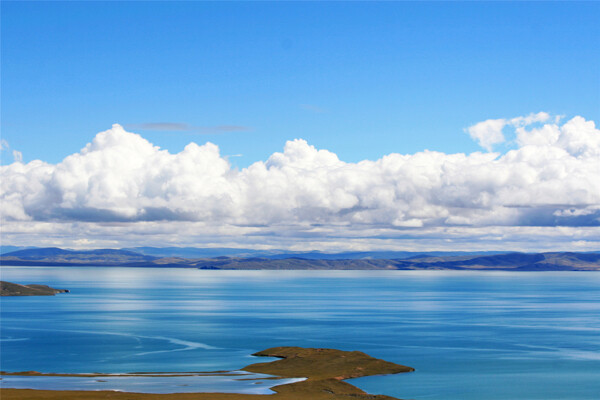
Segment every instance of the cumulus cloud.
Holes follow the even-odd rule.
[[[523,132],[527,133],[526,127],[538,123],[546,122],[551,119],[550,113],[542,112],[537,113],[532,113],[527,116],[521,116],[508,119],[491,119],[477,123],[466,129],[469,135],[482,147],[488,151],[493,151],[494,145],[502,143],[506,141],[503,131],[505,127],[509,126],[517,129],[517,133]],[[556,117],[554,122],[558,123],[561,117]],[[545,127],[551,127],[557,125],[545,125]],[[523,144],[520,140],[519,144]]]
[[[574,228],[596,230],[600,225],[600,132],[592,121],[577,116],[561,125],[546,113],[499,122],[514,127],[518,147],[502,155],[495,153],[449,154],[427,151],[406,155],[393,153],[376,160],[346,163],[329,151],[317,148],[300,139],[288,141],[282,151],[240,170],[233,168],[215,145],[190,143],[180,153],[172,154],[155,146],[138,134],[128,132],[118,125],[98,134],[85,148],[54,165],[37,160],[24,164],[19,162],[1,167],[0,194],[4,226],[19,231],[27,223],[39,226],[69,224],[85,231],[85,236],[127,231],[131,234],[183,235],[184,226],[196,235],[255,238],[272,238],[278,236],[324,238],[341,237],[391,239],[432,235],[456,241],[462,236],[473,238],[473,230],[545,229],[546,236]],[[592,233],[578,239],[588,243],[595,241]]]
[[[494,145],[506,141],[502,131],[508,122],[504,119],[490,119],[478,123],[468,128],[467,130],[472,139],[476,140],[479,145],[489,151],[491,151]]]

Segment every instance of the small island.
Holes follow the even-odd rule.
[[[35,284],[27,285],[23,285],[4,281],[0,281],[0,296],[52,296],[58,293],[68,293],[70,290],[62,289],[57,289],[44,285]]]
[[[368,394],[356,387],[342,380],[372,375],[393,374],[415,371],[413,368],[374,358],[358,351],[345,351],[330,349],[289,347],[276,347],[253,354],[257,356],[281,358],[276,361],[249,365],[241,370],[290,378],[307,378],[302,381],[273,387],[274,395],[196,393],[152,394],[142,393],[129,393],[110,391],[64,391],[17,389],[0,389],[2,400],[26,400],[72,399],[95,400],[103,399],[128,400],[274,400],[398,400],[389,396]],[[30,371],[19,373],[2,373],[6,375],[75,376],[91,376],[87,374],[43,374]],[[102,376],[100,373],[92,376]]]

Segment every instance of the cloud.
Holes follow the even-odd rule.
[[[520,145],[524,145],[523,138],[531,133],[526,130],[527,127],[533,124],[545,122],[552,118],[547,112],[540,112],[536,114],[532,113],[527,116],[521,116],[509,119],[490,119],[478,123],[467,128],[469,135],[482,147],[488,151],[492,151],[494,145],[506,142],[503,130],[508,126],[515,128],[518,135],[517,139]],[[544,125],[545,128],[551,129],[558,125]],[[559,123],[560,117],[555,117],[555,123]]]
[[[173,154],[154,145],[138,134],[128,132],[118,125],[98,134],[86,147],[55,165],[36,160],[25,164],[16,162],[0,168],[0,192],[4,236],[17,237],[34,236],[50,226],[64,226],[58,232],[114,240],[147,241],[150,237],[168,241],[205,240],[222,243],[229,241],[254,245],[269,243],[320,243],[324,246],[355,243],[410,243],[423,239],[436,247],[466,245],[466,238],[482,243],[511,243],[512,239],[532,242],[525,232],[548,238],[548,243],[576,240],[594,243],[600,242],[600,134],[593,121],[576,116],[563,124],[553,121],[531,128],[523,121],[515,130],[517,147],[502,155],[495,153],[449,154],[427,151],[407,155],[392,153],[379,159],[347,163],[328,150],[318,149],[301,139],[289,140],[282,151],[240,170],[232,167],[216,145],[190,143],[181,152]]]
[[[12,150],[13,160],[17,163],[21,163],[23,159],[22,152],[21,152],[17,150]],[[9,143],[5,140],[4,139],[0,139],[0,151],[5,151],[3,150],[9,151],[10,147]]]
[[[524,126],[528,126],[535,123],[548,121],[552,117],[548,113],[544,112],[538,112],[540,113],[533,114],[533,113],[527,116],[522,116],[513,118],[509,121],[511,125],[515,127]]]
[[[29,246],[83,248],[111,248],[134,247],[142,244],[161,247],[169,246],[218,247],[268,249],[287,249],[301,251],[319,250],[326,251],[406,250],[411,251],[453,250],[476,251],[482,250],[543,251],[571,250],[576,251],[597,251],[600,246],[600,236],[596,227],[563,227],[551,229],[547,227],[444,227],[403,230],[380,228],[353,227],[349,225],[333,227],[293,227],[282,225],[270,227],[246,227],[222,225],[209,226],[201,222],[175,221],[151,221],[132,223],[121,223],[71,222],[9,221],[2,225],[3,243]]]
[[[235,125],[222,125],[209,127],[205,126],[203,127],[193,126],[186,123],[166,122],[146,122],[148,123],[132,124],[126,124],[125,127],[132,130],[172,131],[197,133],[206,134],[214,134],[230,132],[248,131],[252,129],[250,127]]]
[[[467,130],[472,139],[476,140],[480,146],[491,152],[494,145],[506,141],[502,131],[507,124],[506,119],[490,119],[479,123],[478,123],[468,128]]]

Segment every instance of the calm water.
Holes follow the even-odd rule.
[[[417,368],[415,373],[355,379],[350,382],[369,392],[386,394],[407,399],[481,400],[510,399],[543,399],[596,400],[600,398],[600,273],[406,272],[223,271],[104,268],[23,268],[3,267],[1,279],[21,283],[40,283],[70,289],[72,293],[48,297],[1,298],[1,369],[10,371],[35,370],[46,372],[150,372],[235,370],[258,360],[248,354],[270,347],[289,345],[360,350],[377,357]]]
[[[1,382],[3,387],[21,389],[77,390],[114,390],[130,392],[159,393],[193,393],[202,392],[213,393],[217,392],[222,393],[269,394],[275,393],[269,388],[273,386],[304,380],[302,379],[280,379],[272,380],[272,375],[256,374],[240,374],[236,377],[226,376],[194,376],[146,377],[135,376],[71,377],[33,376],[4,376]]]

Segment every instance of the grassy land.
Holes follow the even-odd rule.
[[[46,285],[39,285],[35,284],[29,285],[22,285],[4,281],[0,281],[0,296],[52,296],[58,293],[63,293],[68,292],[68,290],[60,289],[55,289],[50,287]]]
[[[342,381],[346,379],[372,375],[393,374],[412,371],[415,369],[371,357],[361,352],[356,351],[350,352],[331,349],[322,349],[291,347],[278,347],[255,353],[256,356],[277,357],[281,359],[273,362],[252,364],[242,369],[251,372],[269,374],[287,378],[296,377],[306,377],[305,381],[277,386],[272,389],[277,393],[269,395],[197,393],[175,394],[158,394],[126,393],[107,391],[60,391],[17,389],[0,389],[0,397],[4,400],[98,400],[102,399],[125,400],[269,400],[398,400],[388,396],[368,394],[358,388]]]

